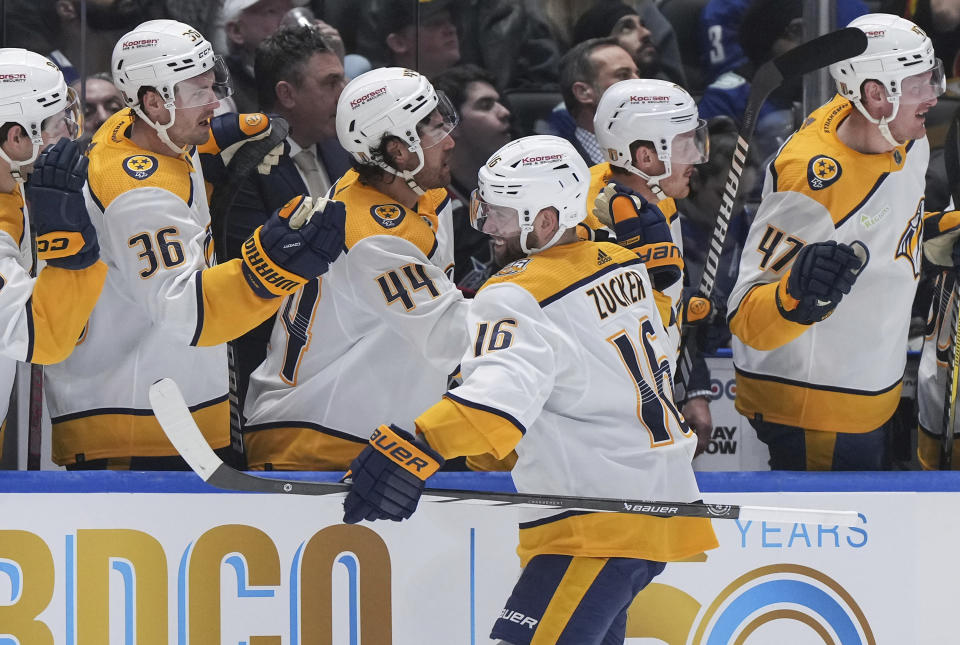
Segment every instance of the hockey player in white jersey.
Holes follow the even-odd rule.
[[[401,68],[382,68],[361,75],[346,86],[339,99],[336,118],[338,139],[354,159],[354,168],[337,181],[329,194],[346,205],[346,253],[332,264],[328,273],[285,301],[276,322],[265,361],[251,375],[245,407],[244,442],[250,468],[325,470],[344,470],[365,445],[371,429],[388,417],[410,424],[416,415],[443,393],[469,339],[463,323],[468,305],[451,279],[454,257],[450,201],[444,188],[450,181],[449,155],[455,143],[448,135],[458,120],[451,103],[420,74]]]
[[[60,70],[44,56],[22,49],[0,49],[0,73],[5,81],[0,86],[0,331],[0,424],[5,419],[17,360],[49,365],[69,356],[97,299],[108,269],[100,260],[96,235],[85,207],[81,190],[86,177],[86,160],[79,145],[73,142],[82,132],[82,116],[76,94],[66,84]],[[33,238],[35,237],[42,268],[34,278],[31,274]],[[43,147],[58,141],[55,146],[41,153]],[[24,200],[24,181],[30,176]]]
[[[226,115],[211,126],[214,110],[228,93],[225,68],[204,37],[187,25],[170,19],[141,23],[116,44],[111,62],[114,80],[128,106],[105,123],[93,138],[86,199],[109,271],[103,293],[72,356],[46,373],[48,401],[53,424],[53,460],[72,469],[107,468],[161,469],[185,467],[152,414],[146,388],[157,379],[171,376],[181,382],[193,415],[213,449],[229,445],[228,375],[225,342],[251,329],[275,312],[284,296],[323,272],[342,249],[342,204],[297,198],[279,210],[243,246],[243,258],[211,267],[210,216],[196,146],[207,144],[212,135],[224,155],[267,131],[264,115],[249,115],[238,125],[236,115]]]
[[[944,90],[943,69],[926,34],[909,21],[888,14],[868,14],[850,23],[868,34],[868,47],[863,54],[830,66],[839,94],[812,114],[782,148],[767,170],[761,207],[751,226],[728,307],[737,379],[736,408],[748,418],[770,450],[770,466],[776,469],[844,470],[881,469],[887,465],[887,426],[899,403],[912,305],[923,252],[937,264],[949,266],[956,233],[955,217],[938,213],[924,220],[924,178],[929,156],[924,117]]]
[[[491,452],[500,457],[515,449],[519,458],[511,473],[518,491],[562,495],[695,501],[700,497],[691,464],[697,440],[674,405],[671,387],[676,350],[669,345],[650,277],[637,252],[611,243],[578,240],[576,228],[584,217],[589,178],[587,167],[569,142],[553,136],[531,136],[503,146],[481,169],[471,205],[471,222],[505,247],[517,250],[520,258],[489,279],[476,295],[465,324],[472,338],[462,358],[463,383],[415,419],[416,439],[400,427],[381,425],[351,467],[352,488],[344,504],[344,522],[408,518],[415,510],[426,479],[451,457]],[[518,551],[524,570],[490,635],[505,644],[610,645],[623,642],[628,608],[637,594],[669,563],[718,546],[709,520],[598,513],[523,510]],[[610,198],[626,237],[625,220],[646,220],[634,233],[668,241],[668,225],[660,214],[649,218],[630,194],[619,193]],[[679,279],[679,271],[665,269],[660,271]]]
[[[700,118],[696,102],[682,87],[668,81],[653,79],[629,79],[614,84],[603,93],[594,116],[594,132],[607,161],[592,167],[588,209],[600,197],[601,202],[597,211],[603,224],[612,227],[604,200],[619,186],[633,190],[638,197],[662,212],[669,222],[673,241],[683,253],[683,238],[676,200],[686,198],[690,191],[690,180],[696,165],[707,162],[709,146],[706,123]],[[708,398],[711,394],[709,370],[700,352],[694,349],[694,366],[685,392],[676,392],[683,414],[698,434],[700,452],[707,447],[713,430]],[[710,301],[695,295],[689,302],[683,299],[684,280],[670,286],[665,292],[673,300],[675,316],[664,323],[672,343],[679,350],[682,326],[701,321],[709,315]],[[690,310],[698,312],[699,320],[691,320]]]

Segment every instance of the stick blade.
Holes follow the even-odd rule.
[[[777,57],[774,62],[783,77],[795,76],[814,71],[832,64],[861,54],[866,50],[868,41],[864,32],[856,28],[848,27],[831,32],[807,42]]]
[[[149,387],[149,397],[151,406],[165,434],[179,453],[190,466],[204,481],[208,480],[222,463],[204,438],[191,415],[188,407],[176,383],[171,378],[163,378]]]

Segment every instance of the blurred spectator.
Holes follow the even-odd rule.
[[[370,6],[375,42],[366,42],[364,52],[375,66],[395,66],[413,69],[430,78],[456,64],[460,59],[460,45],[455,19],[456,3],[446,0],[429,0],[416,4],[403,0],[373,0]]]
[[[608,87],[621,80],[638,78],[637,67],[629,53],[613,38],[599,38],[585,41],[573,47],[562,59],[560,81],[564,104],[553,111],[549,119],[550,134],[560,136],[570,141],[590,166],[604,161],[604,156],[594,134],[593,118],[602,94]]]
[[[88,77],[85,81],[85,87],[81,89],[81,81],[77,80],[71,86],[83,100],[84,121],[82,139],[90,142],[93,135],[106,120],[124,107],[123,99],[119,90],[113,83],[112,77],[109,73],[101,72]]]
[[[638,68],[638,75],[642,78],[660,78],[667,80],[665,75],[660,74],[659,55],[652,40],[651,33],[644,25],[636,10],[618,0],[600,0],[584,13],[575,23],[573,33],[573,43],[576,44],[589,39],[612,37],[631,55]]]
[[[113,48],[119,38],[131,28],[149,19],[164,17],[163,4],[144,0],[86,0],[87,33],[84,39],[81,33],[81,0],[8,0],[4,5],[6,23],[5,28],[6,46],[24,48],[47,56],[60,67],[68,85],[79,79],[84,70],[109,70]]]
[[[740,45],[740,27],[743,16],[752,0],[710,0],[703,11],[700,24],[702,61],[706,82],[712,82],[726,72],[735,71],[750,61]],[[868,12],[868,7],[860,0],[836,0],[836,24],[843,27],[855,18]]]
[[[337,102],[345,83],[344,72],[339,56],[333,52],[319,30],[313,27],[283,27],[264,39],[256,49],[254,64],[258,102],[265,112],[282,116],[291,126],[280,161],[268,176],[254,172],[240,188],[233,202],[226,225],[228,258],[239,257],[240,246],[275,210],[297,195],[322,196],[350,165],[349,158],[336,139],[335,115]],[[250,373],[263,361],[274,319],[272,315],[268,320],[238,339],[235,345],[241,410]]]
[[[427,35],[424,29],[425,18],[440,7],[447,7],[457,32],[458,58],[461,63],[474,63],[491,72],[500,91],[523,90],[556,90],[560,53],[539,0],[426,0],[417,5],[421,14],[420,55],[420,73],[430,73],[435,63],[427,60]],[[323,3],[324,15],[341,30],[348,51],[357,51],[367,56],[375,64],[384,64],[390,60],[386,40],[391,30],[396,30],[396,22],[387,22],[385,11],[413,11],[413,4],[408,0],[341,0]],[[441,50],[440,55],[449,61],[448,50]],[[446,68],[454,62],[442,62]]]
[[[500,102],[500,96],[495,87],[492,75],[475,65],[470,64],[452,68],[437,76],[433,82],[435,89],[446,94],[460,115],[460,125],[450,133],[457,142],[450,159],[451,183],[448,192],[452,200],[455,262],[454,281],[465,295],[472,296],[493,272],[499,269],[505,262],[496,257],[489,237],[471,226],[469,219],[470,194],[477,188],[477,172],[492,154],[511,139],[509,110]]]

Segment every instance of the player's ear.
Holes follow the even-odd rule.
[[[391,137],[384,146],[384,150],[387,162],[394,167],[399,169],[403,169],[408,165],[411,154],[408,147],[404,144],[402,140],[396,137]]]
[[[888,104],[886,92],[882,84],[876,81],[868,80],[863,83],[861,90],[861,95],[864,106],[872,114],[875,109],[879,109],[883,110],[884,104]]]
[[[276,85],[274,89],[274,93],[278,103],[283,107],[287,109],[293,108],[295,103],[295,89],[293,85],[287,81],[281,80]]]
[[[636,145],[633,155],[633,165],[639,170],[648,174],[658,160],[655,150],[650,145]]]

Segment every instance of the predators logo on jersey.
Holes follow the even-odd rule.
[[[531,262],[532,258],[522,258],[506,266],[495,275],[500,276],[505,276],[518,274],[526,269],[527,265]]]
[[[382,227],[390,229],[399,225],[405,216],[405,211],[402,206],[395,204],[372,205],[370,212],[372,216]]]
[[[840,164],[833,158],[823,155],[817,155],[809,161],[807,175],[810,188],[815,191],[825,189],[834,183],[840,178],[842,171]]]
[[[913,272],[915,278],[919,277],[921,265],[921,250],[922,220],[924,204],[922,199],[918,205],[915,214],[910,220],[907,225],[899,240],[895,259],[902,257],[906,258],[911,264]]]
[[[127,174],[136,179],[143,180],[151,176],[158,169],[158,163],[155,157],[147,155],[135,155],[126,158],[122,163],[122,167]]]

